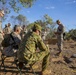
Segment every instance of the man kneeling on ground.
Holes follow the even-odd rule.
[[[49,61],[49,54],[50,54],[49,50],[45,45],[42,40],[40,35],[41,31],[41,26],[37,24],[34,24],[33,29],[32,27],[32,32],[27,33],[21,43],[19,47],[18,56],[19,63],[20,62],[27,62],[27,64],[30,63],[28,64],[32,64],[38,61],[43,60],[42,64],[42,68],[41,75],[47,75],[47,74],[52,72],[46,69],[48,65]],[[40,51],[37,51],[37,49],[38,47]]]

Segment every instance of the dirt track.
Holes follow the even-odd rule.
[[[74,57],[70,57],[74,54],[76,54],[76,42],[72,41],[67,42],[66,40],[64,43],[64,49],[62,53],[62,56],[60,57],[55,56],[56,53],[58,52],[57,47],[56,45],[52,45],[48,46],[50,47],[50,61],[49,68],[47,69],[51,69],[52,73],[51,75],[76,75],[76,58]],[[5,73],[3,68],[1,68],[0,73],[0,75],[5,75],[3,74],[10,75],[20,75],[18,70],[17,69],[16,65],[11,63],[13,62],[13,58],[7,58],[5,61],[6,72]],[[41,63],[39,62],[34,65],[39,65],[39,68],[37,69],[35,69],[35,72],[38,74],[36,75],[41,75],[39,73],[41,69]],[[25,70],[22,71],[23,74],[21,75],[35,75],[33,74],[31,73],[33,72],[27,72],[27,74],[25,74]],[[1,63],[1,57],[0,59],[0,65]],[[1,52],[0,54],[1,56]]]

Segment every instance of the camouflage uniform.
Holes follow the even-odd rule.
[[[13,30],[9,27],[7,27],[7,34],[10,34],[12,31]]]
[[[23,39],[27,32],[27,30],[25,26],[23,24],[23,29],[22,27],[23,30],[21,32],[21,38]]]
[[[47,66],[49,58],[49,49],[46,47],[41,38],[41,36],[40,36],[34,32],[29,32],[29,34],[28,32],[22,41],[19,47],[18,56],[18,60],[21,62],[26,62],[27,60],[27,63],[31,64],[43,59],[42,68],[42,70],[45,70]],[[37,49],[38,47],[40,51],[38,53]]]
[[[4,34],[7,34],[8,30],[8,28],[6,24],[5,27],[3,30]]]
[[[3,40],[3,34],[1,30],[0,31],[0,43],[1,45],[1,41]]]
[[[61,52],[63,49],[63,36],[64,30],[64,26],[62,24],[58,26],[57,31],[59,34],[57,34],[57,39],[58,43],[57,43],[59,51]]]

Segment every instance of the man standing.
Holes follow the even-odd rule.
[[[7,31],[8,29],[7,34],[10,34],[12,31],[11,26],[10,28],[11,24],[9,22],[8,24]]]
[[[3,39],[4,33],[3,35],[2,26],[2,18],[4,15],[4,10],[1,10],[0,8],[0,49],[1,47],[1,43]]]
[[[6,35],[8,31],[7,30],[8,25],[6,23],[5,26],[3,29],[3,33]]]
[[[6,37],[6,35],[11,33],[12,31],[11,26],[10,28],[11,24],[9,23],[7,24],[5,24],[5,29],[4,27],[3,31],[5,35]]]
[[[3,30],[2,32],[0,29],[0,46],[1,48],[1,43],[4,38],[3,36],[4,36]]]
[[[26,26],[24,24],[22,27],[21,36],[22,40],[23,39],[27,32]]]
[[[0,8],[0,30],[2,30],[2,19],[4,16],[5,15],[4,10],[1,10]]]
[[[18,56],[19,63],[20,62],[26,62],[28,64],[32,64],[40,60],[43,60],[42,64],[42,68],[41,75],[47,75],[47,74],[52,72],[48,70],[46,70],[46,69],[49,62],[49,54],[50,54],[49,50],[43,42],[40,35],[41,31],[41,26],[37,24],[35,24],[32,29],[32,32],[27,33],[24,38],[23,40],[22,38],[22,41],[19,47]],[[37,51],[37,48],[39,48],[39,51]]]
[[[58,25],[57,32],[54,33],[57,35],[57,44],[59,52],[58,51],[57,55],[60,55],[63,49],[63,39],[64,27],[62,23],[61,24],[60,20],[57,20],[56,22]]]

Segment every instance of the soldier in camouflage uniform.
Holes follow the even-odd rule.
[[[41,71],[42,74],[40,75],[44,75],[45,72],[45,74],[46,75],[48,75],[46,73],[50,73],[50,71],[48,70],[46,70],[46,68],[49,62],[48,59],[49,61],[49,55],[50,53],[48,47],[46,47],[46,46],[43,42],[40,35],[41,30],[41,26],[37,24],[35,24],[32,29],[32,32],[27,33],[23,40],[22,41],[19,47],[18,56],[19,63],[20,62],[26,62],[27,60],[27,64],[32,64],[38,61],[43,59],[42,66],[42,73]],[[37,49],[38,47],[40,51],[37,51]]]
[[[5,26],[3,30],[3,33],[6,34],[7,34],[8,28],[7,30],[8,25],[6,23]]]
[[[7,31],[8,29],[7,34],[10,34],[12,31],[11,26],[10,28],[11,24],[9,22],[8,24]]]
[[[58,43],[57,42],[59,53],[58,51],[57,55],[60,55],[63,49],[63,39],[64,27],[62,23],[61,24],[60,20],[58,20],[55,22],[59,25],[57,29],[57,32],[54,33],[57,35],[57,39]]]
[[[14,56],[15,55],[16,56],[17,55],[17,51],[19,47],[19,45],[21,42],[21,38],[20,33],[22,29],[19,25],[16,25],[14,28],[14,30],[11,34],[10,39],[9,43],[10,41],[10,45],[9,46],[4,48],[3,53],[4,54],[7,56]],[[12,37],[11,38],[11,36],[12,36]]]
[[[1,19],[4,15],[5,13],[3,12],[5,11],[0,9],[0,51],[2,48],[1,43],[4,38],[3,39],[4,34],[1,27],[3,26],[1,25],[2,23]]]
[[[1,29],[0,32],[0,45],[1,47],[1,43],[4,38],[3,39],[4,34]]]
[[[5,35],[6,37],[6,35],[11,33],[12,31],[11,26],[10,28],[11,24],[9,22],[8,25],[6,24],[4,29],[3,30],[3,31]]]
[[[26,26],[24,24],[22,27],[21,36],[22,40],[23,39],[27,32]]]

